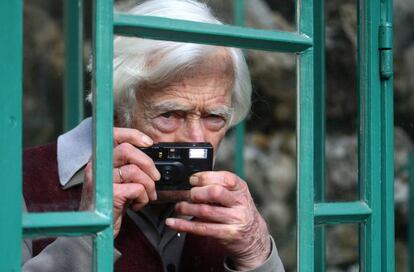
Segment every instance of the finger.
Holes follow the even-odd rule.
[[[218,185],[208,185],[201,187],[193,187],[190,191],[190,195],[192,202],[197,203],[202,203],[219,204],[223,206],[230,207],[240,203],[236,200],[239,194],[232,192],[228,190],[222,186]]]
[[[153,160],[144,153],[137,148],[132,145],[128,143],[122,143],[114,148],[113,155],[113,163],[115,168],[119,167],[126,164],[135,164],[146,173],[154,180],[159,180],[161,176],[154,163]]]
[[[230,190],[236,190],[241,189],[245,182],[243,181],[233,173],[225,171],[207,171],[205,172],[200,172],[195,174],[190,177],[190,184],[194,186],[199,186],[216,185],[220,185]]]
[[[120,167],[113,169],[114,183],[135,183],[142,184],[146,191],[148,196],[150,196],[150,200],[155,201],[157,197],[154,180],[134,164],[127,165],[121,166]]]
[[[118,145],[126,142],[136,146],[140,146],[144,147],[151,146],[153,143],[152,139],[148,136],[140,131],[136,129],[126,128],[121,128],[115,127],[114,130],[114,139],[115,145]]]
[[[178,232],[182,232],[191,233],[196,235],[213,237],[218,239],[225,240],[232,240],[237,234],[237,230],[235,226],[225,224],[204,222],[190,221],[184,219],[174,218],[166,218],[166,225]]]
[[[122,210],[126,208],[126,203],[133,203],[135,204],[139,203],[145,205],[149,202],[149,198],[143,185],[141,184],[132,183],[118,184],[114,183],[113,189],[114,195],[114,209]]]
[[[176,204],[175,209],[177,213],[188,216],[192,216],[208,221],[220,223],[231,224],[236,224],[240,222],[240,218],[238,218],[237,213],[234,209],[229,208],[205,204],[196,204],[185,202],[180,202]]]
[[[113,169],[113,182],[116,183],[126,183],[125,174],[123,169],[122,171],[122,166]]]
[[[84,172],[84,176],[86,180],[86,182],[91,183],[92,181],[92,162],[93,161],[89,160],[85,167]]]

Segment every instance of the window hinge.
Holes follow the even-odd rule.
[[[392,50],[393,44],[393,28],[392,24],[387,22],[379,26],[379,36],[380,70],[380,75],[382,79],[390,79],[393,75],[393,48]]]

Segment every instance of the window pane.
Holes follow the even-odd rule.
[[[325,10],[326,26],[325,33],[326,51],[326,145],[326,197],[328,201],[349,201],[358,199],[358,142],[357,138],[358,128],[358,94],[357,41],[357,10],[356,1],[341,1],[337,2],[326,2]]]
[[[408,2],[400,2],[396,1],[394,4],[394,41],[393,45],[394,63],[394,120],[395,124],[394,145],[395,151],[394,155],[395,179],[395,227],[396,239],[395,243],[396,251],[396,271],[408,271],[413,269],[413,243],[409,244],[411,239],[407,232],[413,232],[413,227],[411,223],[414,218],[412,216],[414,208],[412,207],[413,199],[412,193],[414,186],[409,181],[409,179],[414,180],[414,177],[410,177],[407,168],[409,155],[413,156],[414,130],[414,82],[413,78],[414,72],[414,34],[413,29],[410,25],[414,12],[413,5],[407,5]],[[414,174],[413,168],[411,173]]]
[[[358,240],[358,225],[354,224],[345,224],[341,225],[337,225],[331,226],[326,227],[326,251],[327,271],[346,271],[353,272],[359,271]]]
[[[284,1],[283,5],[280,2],[272,0],[261,0],[253,1],[245,0],[244,3],[245,10],[244,17],[245,26],[257,29],[269,29],[285,31],[295,31],[295,1]],[[225,24],[236,25],[235,20],[235,13],[236,7],[234,3],[243,1],[235,0],[237,1],[229,0],[201,0],[200,2],[206,3],[210,8],[215,16]],[[147,0],[125,1],[120,0],[116,2],[117,11],[125,11],[139,3],[145,2]]]
[[[58,237],[41,237],[32,239],[28,238],[24,239],[23,244],[23,271],[43,271],[47,270],[54,271],[93,271],[92,256],[92,236],[71,237],[65,236],[60,236]]]
[[[292,54],[286,54],[272,53],[254,50],[247,50],[247,56],[253,84],[252,110],[246,122],[246,138],[244,154],[246,181],[257,207],[267,223],[270,231],[275,240],[278,250],[286,271],[294,271],[296,267],[296,134],[295,126],[296,122],[296,56]],[[235,138],[234,130],[229,133],[221,144],[217,157],[215,168],[219,170],[234,170],[234,154]]]

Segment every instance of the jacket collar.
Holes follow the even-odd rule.
[[[81,122],[78,126],[62,135],[58,136],[57,149],[58,174],[60,184],[65,187],[71,179],[88,161],[92,155],[92,118],[90,117]]]

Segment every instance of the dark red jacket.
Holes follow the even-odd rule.
[[[24,151],[23,158],[23,192],[27,208],[29,212],[49,211],[73,211],[78,210],[81,193],[81,186],[76,186],[62,191],[58,178],[57,155],[57,146],[55,142],[44,146],[28,149]],[[129,272],[136,271],[154,272],[163,271],[163,266],[159,255],[141,231],[129,217],[125,215],[119,234],[115,240],[115,246],[122,254],[115,264],[115,271]],[[214,272],[224,271],[223,265],[224,257],[224,250],[214,239],[187,234],[181,261],[181,271],[187,272]],[[48,244],[53,241],[52,239],[44,240],[33,242],[33,254],[36,255]],[[167,264],[168,272],[176,272],[175,267]]]

